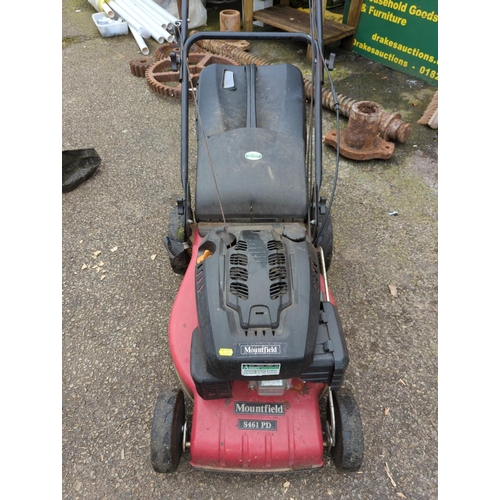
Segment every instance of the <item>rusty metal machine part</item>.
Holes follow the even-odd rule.
[[[383,140],[390,140],[398,142],[405,142],[408,138],[412,130],[412,124],[401,119],[401,114],[397,113],[388,114],[383,109],[379,127],[379,132]],[[214,53],[229,57],[241,64],[254,64],[258,66],[263,66],[271,64],[270,63],[256,56],[243,51],[226,43],[215,40],[203,40],[198,43],[202,48]],[[349,118],[352,106],[357,102],[361,102],[337,93],[340,114]],[[322,88],[322,106],[331,110],[335,110],[333,94],[330,88]],[[309,100],[312,95],[312,81],[308,78],[304,78],[305,95]]]
[[[227,9],[220,11],[219,15],[220,27],[220,31],[225,32],[227,31],[238,32],[240,31],[241,19],[241,15],[238,10],[230,9]]]
[[[170,59],[162,59],[149,67],[146,72],[146,80],[151,90],[163,96],[180,98],[182,94],[182,86],[179,80],[179,72],[171,69],[172,64]],[[194,53],[189,55],[189,72],[192,81],[192,85],[196,86],[200,74],[204,67],[214,63],[230,65],[236,65],[234,60],[221,56],[209,54]],[[190,99],[194,94],[194,89],[190,94]]]
[[[245,51],[249,49],[251,43],[245,40],[226,40],[224,43],[233,47],[237,49]]]
[[[180,51],[178,44],[174,43],[166,43],[159,46],[156,50],[154,56],[155,60],[158,61],[165,59],[169,59],[171,52],[179,53]],[[207,51],[199,47],[198,44],[193,44],[190,50],[190,54],[193,53],[207,53]]]
[[[135,76],[144,78],[147,68],[155,63],[155,59],[151,57],[144,57],[144,58],[132,60],[130,61],[130,65],[131,73]]]
[[[262,66],[269,65],[270,63],[252,54],[248,53],[236,46],[230,44],[225,41],[224,42],[217,40],[202,40],[196,43],[204,49],[212,53],[217,54],[234,59],[234,60],[240,64],[254,64],[258,66]]]
[[[220,32],[239,32],[241,25],[241,13],[237,10],[231,9],[221,10],[219,14],[220,28]],[[248,50],[250,43],[245,40],[226,40],[223,42],[230,45],[243,50]]]
[[[389,159],[392,155],[395,147],[394,143],[386,141],[379,136],[379,128],[382,117],[382,107],[375,102],[367,101],[361,101],[353,104],[351,108],[348,124],[346,129],[340,132],[340,141],[335,130],[330,130],[325,137],[325,143],[339,149],[341,154],[345,157],[356,160],[385,159]]]
[[[412,130],[412,126],[410,123],[406,122],[401,119],[401,114],[395,112],[390,114],[383,111],[379,129],[382,139],[387,140],[391,140],[402,143],[406,141],[410,135]]]
[[[393,113],[389,114],[382,109],[381,114],[381,118],[378,131],[383,139],[402,143],[406,141],[411,133],[412,128],[412,124],[401,119],[401,114],[397,113]],[[347,97],[341,94],[337,94],[339,105],[339,111],[341,115],[349,118],[351,110],[354,104],[365,101],[358,101]],[[334,110],[334,100],[332,91],[326,87],[322,89],[322,106],[328,109]],[[312,83],[310,79],[304,77],[305,93],[309,99],[312,94]]]

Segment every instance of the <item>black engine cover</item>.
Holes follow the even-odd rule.
[[[319,266],[316,252],[300,226],[293,224],[283,230],[287,237],[273,228],[255,230],[230,228],[231,240],[229,245],[223,229],[209,231],[199,248],[198,255],[206,257],[197,264],[195,280],[198,319],[206,358],[206,369],[209,374],[222,380],[279,379],[298,377],[310,366],[314,358],[320,310]]]

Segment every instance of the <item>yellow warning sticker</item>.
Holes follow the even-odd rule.
[[[233,354],[233,349],[229,348],[220,348],[219,351],[219,355],[222,356],[232,356]]]

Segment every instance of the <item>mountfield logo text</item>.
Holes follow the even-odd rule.
[[[263,345],[241,344],[240,347],[240,353],[243,355],[277,355],[281,354],[281,345],[278,344],[274,345]]]
[[[248,402],[235,402],[234,413],[239,414],[250,414],[257,415],[255,414],[266,415],[285,415],[285,405],[282,403],[269,403],[265,404]]]

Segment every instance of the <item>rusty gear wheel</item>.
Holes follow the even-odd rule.
[[[146,58],[137,59],[130,61],[130,67],[131,71],[134,76],[144,78],[146,73],[147,68],[152,65],[155,61],[155,59],[150,57],[144,57]]]
[[[179,72],[171,70],[171,59],[163,59],[150,66],[146,71],[146,80],[151,90],[163,96],[180,98],[182,93],[182,86],[179,80]],[[203,69],[211,64],[237,65],[236,61],[218,55],[194,53],[189,55],[189,71],[193,86],[196,86],[200,74]],[[194,92],[191,92],[189,97],[192,98]]]
[[[164,43],[157,48],[154,55],[155,60],[158,61],[166,59],[170,59],[171,52],[179,53],[180,49],[177,43]],[[195,53],[209,53],[209,52],[201,48],[196,44],[193,44],[190,50],[190,54]]]

